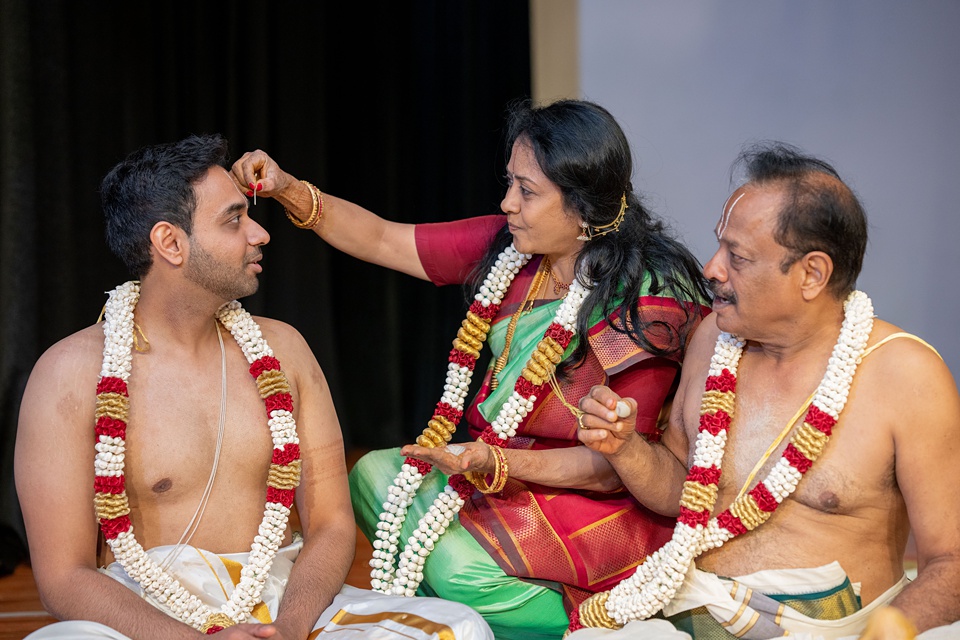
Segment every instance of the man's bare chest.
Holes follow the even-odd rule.
[[[140,502],[154,500],[175,502],[179,499],[191,499],[206,486],[215,460],[218,460],[218,483],[238,486],[252,482],[259,487],[269,467],[272,444],[265,408],[251,377],[228,377],[226,402],[221,403],[221,385],[202,380],[181,380],[171,384],[159,379],[148,385],[131,385],[130,418],[127,429],[126,476],[132,495]]]
[[[788,499],[825,514],[852,514],[861,509],[889,503],[897,497],[892,465],[892,443],[884,437],[882,425],[870,421],[852,397],[820,455],[802,477],[795,492]],[[794,438],[803,422],[812,394],[801,388],[789,388],[756,384],[740,385],[738,380],[736,399],[723,458],[716,512],[725,508],[735,499],[766,478],[776,464],[780,464],[785,450]],[[685,412],[685,421],[699,420],[699,411]]]

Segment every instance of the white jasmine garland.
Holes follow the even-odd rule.
[[[422,580],[424,564],[441,536],[455,519],[465,502],[448,483],[420,520],[414,533],[406,542],[395,570],[395,560],[399,546],[400,531],[424,476],[416,467],[405,463],[391,486],[378,523],[371,567],[371,587],[378,592],[413,597]],[[475,300],[484,308],[500,305],[515,277],[532,256],[518,253],[511,244],[500,255],[481,286]],[[504,403],[491,426],[498,439],[505,445],[513,437],[537,400],[535,395],[524,397],[515,390]],[[473,373],[472,368],[452,362],[448,365],[448,372],[441,401],[462,414]],[[589,290],[575,279],[555,315],[554,322],[570,333],[576,332],[576,318]]]
[[[258,602],[277,551],[284,537],[291,509],[278,502],[267,501],[264,516],[253,542],[248,562],[241,571],[241,579],[228,601],[216,612],[189,592],[173,577],[151,560],[135,537],[132,524],[107,541],[117,561],[148,595],[185,623],[204,631],[246,621]],[[111,292],[104,313],[104,354],[100,380],[113,378],[121,380],[125,389],[131,370],[134,325],[133,314],[139,295],[139,283],[127,282]],[[220,322],[232,333],[249,363],[273,354],[254,319],[235,301],[221,307],[217,314]],[[125,442],[123,438],[100,434],[96,446],[95,472],[97,476],[123,479]],[[268,421],[275,450],[281,450],[288,445],[299,445],[295,421],[291,412],[283,409],[272,409]],[[107,498],[112,505],[120,505],[120,512],[98,511],[101,522],[125,516],[129,511],[125,491]],[[123,400],[122,423],[126,424],[126,408]],[[98,414],[100,410],[101,394],[98,394]],[[98,501],[106,494],[98,493]]]
[[[719,547],[740,533],[727,529],[713,516],[705,527],[699,524],[694,526],[678,521],[672,539],[645,561],[632,576],[622,581],[607,593],[592,597],[607,596],[604,605],[608,615],[620,627],[631,621],[651,617],[670,602],[683,582],[696,557],[705,551]],[[870,299],[863,292],[853,291],[844,303],[845,314],[840,333],[825,373],[814,395],[812,405],[836,421],[844,408],[856,369],[865,351],[873,323],[873,308]],[[778,504],[794,492],[803,474],[783,456],[761,483]],[[709,376],[720,376],[725,370],[735,376],[745,341],[723,332],[718,338],[709,371]],[[716,437],[702,430],[698,433],[694,458],[694,466],[720,469],[726,441],[725,428]],[[581,606],[581,620],[589,614],[589,600]],[[731,513],[729,507],[720,517]],[[743,496],[733,504],[741,503]]]

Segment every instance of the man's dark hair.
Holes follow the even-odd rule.
[[[123,261],[131,274],[140,278],[149,271],[152,263],[149,234],[157,222],[166,221],[182,229],[189,235],[192,231],[193,214],[197,204],[194,185],[202,179],[210,168],[216,166],[226,167],[228,152],[227,141],[219,134],[207,135],[192,135],[178,142],[148,146],[133,152],[111,170],[102,181],[100,191],[106,226],[106,241],[112,252]]]
[[[857,196],[830,164],[818,158],[804,154],[799,148],[781,142],[768,141],[749,145],[740,154],[734,164],[734,171],[743,168],[747,183],[765,186],[770,185],[782,186],[783,200],[774,237],[776,242],[790,251],[790,255],[780,266],[784,273],[804,255],[812,251],[822,251],[832,258],[834,269],[827,289],[841,299],[853,290],[862,265],[867,243],[867,224],[865,212]]]

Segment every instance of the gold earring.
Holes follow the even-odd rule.
[[[578,241],[585,242],[591,240],[592,234],[590,234],[590,230],[589,226],[585,221],[581,221],[579,224],[582,230],[580,234],[577,238]]]

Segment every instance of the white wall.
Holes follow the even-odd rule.
[[[729,165],[745,141],[771,138],[787,141],[831,162],[865,202],[870,224],[870,244],[858,286],[872,296],[877,314],[936,345],[957,379],[960,370],[960,286],[960,214],[960,3],[955,0],[703,0],[579,0],[581,95],[610,109],[627,131],[636,159],[634,186],[646,193],[653,209],[670,220],[702,262],[711,257],[715,244],[712,231],[728,192]]]

